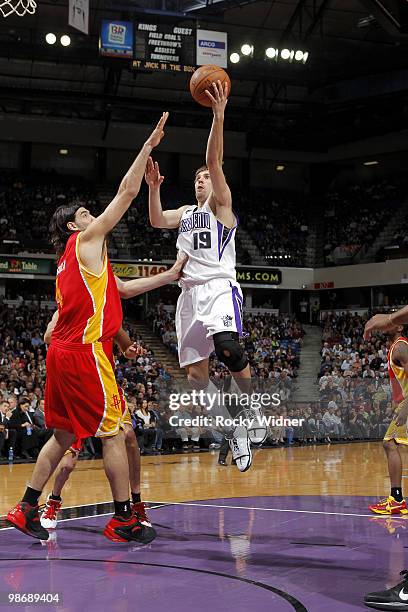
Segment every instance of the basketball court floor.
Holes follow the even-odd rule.
[[[253,466],[249,472],[240,474],[236,468],[217,466],[217,454],[209,453],[142,458],[142,498],[150,502],[150,517],[158,533],[157,539],[147,547],[109,542],[100,533],[112,509],[101,460],[81,461],[64,491],[64,514],[53,537],[45,544],[4,526],[0,531],[0,601],[6,605],[8,594],[21,593],[59,594],[59,603],[35,605],[34,609],[142,611],[149,612],[195,609],[248,611],[349,612],[366,609],[361,601],[367,592],[387,588],[399,581],[399,572],[408,566],[408,517],[375,517],[366,509],[369,501],[388,494],[388,481],[381,443],[356,443],[344,445],[259,450],[255,452]],[[31,472],[32,465],[0,466],[1,515],[20,497]]]

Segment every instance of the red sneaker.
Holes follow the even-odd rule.
[[[8,513],[6,517],[7,524],[8,523],[24,533],[40,540],[48,540],[49,534],[47,530],[43,528],[40,522],[39,509],[38,505],[32,506],[25,502],[20,502],[12,509]]]
[[[376,504],[370,505],[369,508],[373,513],[384,515],[403,514],[408,514],[408,511],[405,499],[400,502],[396,501],[393,496],[390,496],[381,500]]]
[[[146,507],[143,501],[138,503],[134,503],[132,506],[132,512],[134,513],[141,524],[147,527],[152,527],[152,524],[149,519],[146,512]]]
[[[155,530],[151,527],[146,527],[142,525],[133,513],[129,519],[114,515],[106,525],[103,534],[109,539],[116,542],[126,542],[135,541],[141,544],[147,544],[154,540],[156,536]]]

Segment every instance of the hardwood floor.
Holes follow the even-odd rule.
[[[389,493],[389,484],[385,456],[380,442],[337,445],[255,450],[253,464],[248,472],[241,474],[235,466],[223,467],[217,465],[218,452],[180,455],[142,457],[142,499],[153,501],[181,501],[266,495],[270,496],[291,495],[338,495],[351,496],[356,495],[383,496]],[[71,506],[112,500],[101,460],[80,461],[63,491],[64,506]],[[33,464],[0,465],[0,515],[4,513],[20,499],[33,469]],[[52,488],[52,479],[44,491],[43,501]]]

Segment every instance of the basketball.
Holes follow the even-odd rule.
[[[228,84],[228,95],[230,94],[231,86],[230,78],[224,69],[215,65],[205,65],[198,68],[193,74],[190,80],[190,92],[195,101],[201,105],[207,107],[211,107],[211,101],[208,97],[205,92],[206,89],[212,93],[213,89],[212,83],[220,80],[223,86],[225,82]]]

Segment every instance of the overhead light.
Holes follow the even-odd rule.
[[[252,54],[254,49],[253,46],[247,43],[245,44],[243,44],[241,48],[241,51],[244,56],[248,56]]]
[[[303,63],[306,63],[308,59],[309,55],[309,52],[304,52],[303,57]]]
[[[64,35],[60,37],[60,42],[62,46],[67,47],[71,44],[71,40],[70,36],[66,35]]]
[[[380,163],[376,160],[371,160],[373,161],[367,161],[362,164],[366,166],[372,166],[377,165]]]
[[[239,62],[240,60],[240,56],[239,54],[235,52],[230,55],[230,59],[231,63],[235,64]]]
[[[59,154],[62,155],[68,155],[69,152],[68,149],[62,148],[59,150]]]
[[[285,48],[281,50],[281,58],[285,60],[287,60],[289,59],[291,55],[291,51],[290,50]]]
[[[274,59],[278,54],[278,50],[274,48],[270,47],[268,48],[267,48],[265,52],[266,56],[270,59]]]
[[[275,169],[277,172],[281,172],[285,170],[285,166],[280,164],[281,165],[276,165]]]
[[[302,61],[304,57],[304,52],[300,50],[297,50],[295,54],[295,60],[298,61]]]
[[[47,33],[45,39],[48,44],[51,45],[55,44],[57,39],[56,35],[53,33]]]

